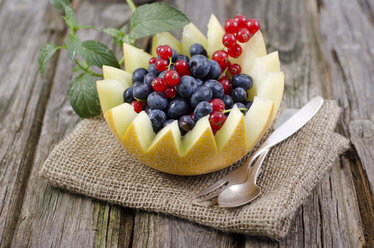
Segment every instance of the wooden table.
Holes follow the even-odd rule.
[[[221,22],[239,12],[261,20],[268,51],[279,50],[282,68],[286,75],[285,92],[283,106],[299,107],[315,95],[336,99],[343,110],[337,130],[351,140],[353,148],[339,159],[329,174],[325,177],[298,211],[288,236],[280,241],[220,232],[178,219],[116,206],[68,193],[52,187],[38,176],[39,169],[55,145],[72,131],[79,119],[74,113],[67,99],[68,84],[72,77],[72,65],[65,50],[56,56],[48,66],[46,75],[43,79],[38,72],[37,59],[41,46],[48,42],[62,43],[68,33],[58,13],[47,1],[14,0],[0,0],[0,162],[0,247],[265,247],[363,247],[374,247],[374,49],[374,2],[370,0],[283,0],[279,1],[243,0],[171,0],[167,1],[185,12],[194,23],[205,32],[210,13],[215,13]],[[93,25],[100,29],[108,26],[119,27],[129,21],[130,11],[123,1],[86,0],[73,2],[80,23]],[[107,44],[112,45],[110,36],[90,30],[83,30],[79,33],[86,39],[97,39]],[[150,40],[146,39],[139,44],[145,46]]]

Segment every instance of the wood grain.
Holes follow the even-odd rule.
[[[224,233],[172,217],[123,208],[61,191],[40,180],[37,172],[54,146],[71,131],[79,119],[74,113],[68,102],[67,93],[68,84],[73,77],[71,70],[73,66],[65,52],[60,53],[50,62],[44,80],[37,72],[37,58],[40,47],[47,42],[61,43],[67,33],[57,11],[45,1],[20,1],[0,0],[0,28],[2,36],[0,40],[0,74],[2,78],[0,86],[0,247],[216,247],[363,247],[374,247],[374,172],[372,167],[374,160],[374,110],[374,52],[374,2],[365,0],[340,1],[336,0],[322,0],[308,1],[286,0],[275,1],[265,0],[215,0],[199,1],[165,0],[187,14],[192,21],[204,32],[211,12],[215,13],[221,22],[238,13],[261,19],[268,51],[279,50],[282,68],[286,76],[285,94],[282,106],[301,107],[307,100],[316,95],[337,99],[344,110],[337,130],[352,140],[353,149],[339,160],[331,171],[320,183],[296,214],[289,235],[281,241]],[[74,1],[80,23],[93,25],[99,28],[110,26],[118,27],[129,21],[130,9],[121,0],[93,1]],[[97,39],[111,46],[110,37],[91,30],[81,30],[80,35],[85,39]],[[143,48],[148,45],[149,39],[143,39],[137,44]],[[121,49],[115,48],[119,58],[122,53]]]

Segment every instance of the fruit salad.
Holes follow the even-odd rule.
[[[97,81],[97,88],[104,117],[115,135],[127,151],[138,160],[151,167],[164,172],[181,175],[195,175],[207,173],[227,167],[240,159],[253,148],[271,124],[277,112],[282,98],[284,85],[284,76],[281,70],[277,51],[267,54],[259,20],[249,19],[242,15],[226,20],[223,27],[213,14],[208,24],[207,38],[191,23],[184,27],[181,43],[168,32],[154,35],[152,45],[152,55],[134,46],[124,43],[124,51],[125,71],[107,66],[103,67],[104,80]]]

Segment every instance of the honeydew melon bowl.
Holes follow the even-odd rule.
[[[235,105],[230,112],[226,121],[220,130],[213,134],[207,115],[198,120],[194,128],[185,135],[181,135],[177,120],[166,126],[156,134],[153,130],[151,122],[147,114],[143,110],[139,114],[134,111],[132,104],[124,103],[123,92],[132,85],[131,79],[133,71],[139,67],[148,68],[148,61],[152,56],[141,49],[128,44],[123,44],[124,54],[125,70],[103,66],[104,80],[97,81],[97,88],[101,106],[105,119],[113,133],[128,153],[146,165],[163,172],[179,175],[198,175],[213,172],[227,167],[239,160],[252,149],[265,133],[272,123],[281,103],[284,85],[284,76],[280,69],[278,52],[267,53],[262,33],[258,30],[247,43],[241,44],[243,50],[242,55],[230,62],[240,64],[243,73],[250,75],[253,79],[253,86],[248,92],[248,99],[254,102],[245,115]],[[160,45],[168,45],[178,52],[188,56],[189,47],[196,42],[202,44],[207,51],[209,58],[217,50],[223,49],[222,40],[225,31],[215,16],[211,15],[208,25],[207,39],[192,22],[184,27],[181,43],[169,32],[156,34],[153,38],[152,55],[156,56],[156,47]]]

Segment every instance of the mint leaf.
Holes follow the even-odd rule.
[[[100,114],[101,111],[99,99],[96,87],[95,81],[91,75],[87,74],[82,74],[77,77],[70,83],[69,88],[68,94],[70,103],[75,111],[80,117],[84,118],[88,118],[93,117]]]
[[[39,70],[43,77],[44,73],[45,67],[49,60],[60,48],[55,45],[56,44],[50,43],[48,44],[47,44],[41,48],[38,60]]]
[[[154,3],[150,4],[146,4],[139,7],[135,10],[131,16],[130,21],[130,36],[135,39],[137,39],[163,32],[175,30],[180,28],[186,25],[190,22],[188,18],[180,11],[166,4],[160,3]]]
[[[122,45],[123,41],[122,41],[125,35],[126,34],[122,31],[118,29],[114,28],[106,28],[102,31],[108,34],[113,37],[112,38],[114,43],[120,46]]]
[[[70,6],[71,5],[64,5],[64,9],[65,15],[63,18],[65,21],[68,27],[72,30],[76,30],[78,25],[76,15],[74,11]]]
[[[50,3],[55,7],[60,10],[64,11],[65,5],[71,6],[70,5],[70,4],[69,0],[50,0]]]
[[[115,67],[119,68],[120,67],[118,61],[115,56],[112,50],[111,51],[108,47],[101,43],[94,40],[89,40],[82,42],[82,46],[79,51],[80,55],[90,64],[98,66],[100,68],[104,65],[112,66]]]
[[[70,34],[69,35],[67,39],[66,44],[66,45],[68,52],[69,55],[72,61],[73,60],[74,62],[74,59],[79,52],[80,52],[82,45],[82,43],[78,36]]]

